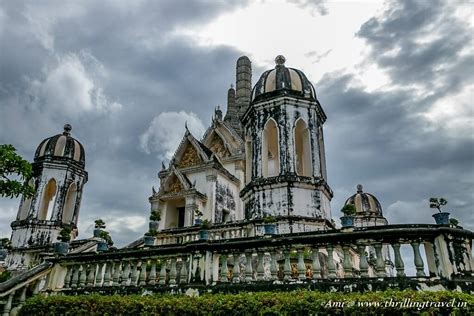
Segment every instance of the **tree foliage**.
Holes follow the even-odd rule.
[[[32,168],[31,164],[16,153],[16,149],[11,145],[5,144],[0,146],[0,196],[12,198],[21,195],[27,198],[34,196],[34,188],[28,184],[28,183],[32,176]]]

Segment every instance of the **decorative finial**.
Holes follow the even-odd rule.
[[[153,195],[156,194],[156,191],[153,185],[152,188],[152,193]]]
[[[363,186],[360,184],[358,184],[357,187],[357,193],[362,193],[363,191]]]
[[[284,65],[284,64],[286,60],[286,59],[283,55],[279,55],[275,58],[275,62],[277,66],[281,66]]]
[[[165,170],[166,168],[166,167],[163,161],[162,161],[161,165],[162,163],[162,170]]]
[[[189,131],[187,124],[187,119],[185,122],[185,128],[188,133]]]
[[[231,82],[230,87],[231,90],[232,88],[233,90],[234,86]]]
[[[63,135],[69,136],[72,129],[72,126],[69,124],[65,124],[64,126],[64,130]]]

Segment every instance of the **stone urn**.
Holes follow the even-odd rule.
[[[158,231],[159,225],[160,222],[158,221],[150,221],[149,224],[149,230],[151,230]]]
[[[144,245],[147,246],[151,246],[155,245],[155,237],[153,236],[144,236]]]
[[[449,225],[449,217],[450,213],[446,212],[440,212],[432,215],[435,220],[436,224],[441,225]]]
[[[53,244],[53,248],[55,253],[63,255],[65,255],[68,253],[69,247],[69,243],[67,242],[61,242],[61,241]]]
[[[266,223],[268,224],[264,224],[264,230],[266,235],[275,235],[276,233],[276,224],[272,223]]]
[[[102,231],[102,229],[100,228],[95,228],[93,231],[93,235],[95,238],[99,238]]]
[[[343,228],[349,227],[353,227],[354,225],[354,216],[343,216],[339,219],[341,220],[341,224]]]
[[[100,252],[107,251],[109,247],[108,243],[106,242],[98,242],[97,245],[97,251]]]
[[[209,231],[207,230],[200,230],[199,233],[199,239],[202,240],[208,240],[209,238]]]

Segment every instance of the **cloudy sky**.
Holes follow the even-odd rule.
[[[474,84],[473,5],[465,1],[312,1],[308,0],[266,1],[16,1],[0,0],[0,143],[12,143],[25,158],[32,160],[35,149],[42,139],[62,132],[63,123],[73,124],[73,135],[85,145],[89,181],[85,188],[79,223],[80,237],[90,237],[94,218],[101,217],[106,221],[115,241],[122,245],[142,235],[145,230],[151,186],[158,187],[157,172],[174,151],[184,132],[184,121],[198,137],[209,124],[216,105],[225,106],[227,88],[235,79],[235,60],[242,55],[249,56],[253,64],[253,82],[266,69],[273,67],[275,55],[284,54],[288,66],[302,69],[314,84],[320,101],[328,117],[325,128],[329,183],[335,194],[332,204],[334,218],[341,216],[339,209],[358,183],[378,197],[390,223],[434,223],[427,201],[430,196],[443,196],[449,201],[447,209],[467,228],[474,229],[474,156],[473,89]],[[15,217],[20,199],[0,199],[0,236],[10,236],[9,224]]]

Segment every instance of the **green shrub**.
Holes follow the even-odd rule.
[[[433,315],[441,313],[445,315],[466,315],[465,311],[471,311],[474,306],[474,298],[471,294],[447,291],[435,292],[400,291],[392,290],[382,292],[352,293],[336,293],[301,290],[289,292],[243,292],[236,294],[207,294],[197,297],[191,297],[183,295],[150,295],[146,296],[134,295],[101,295],[97,294],[72,296],[37,296],[28,300],[20,311],[20,315],[212,315],[317,315],[336,314],[334,315],[352,315],[360,312],[369,314],[378,313],[404,315]],[[420,310],[416,307],[409,308],[391,307],[383,306],[392,299],[395,303],[409,300],[413,302],[451,302],[455,299],[455,307],[427,307]],[[364,306],[363,302],[377,303],[382,306]],[[468,307],[460,308],[456,307],[459,302],[465,303]]]

